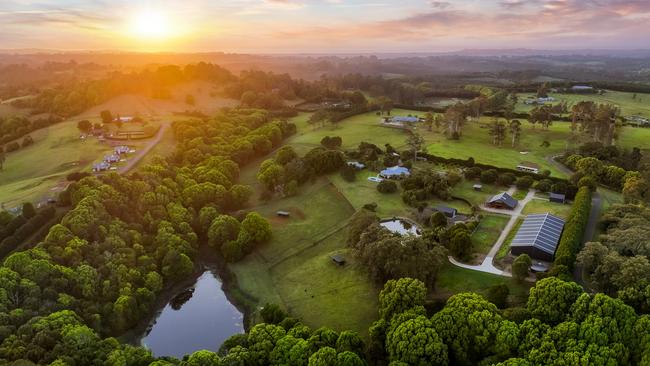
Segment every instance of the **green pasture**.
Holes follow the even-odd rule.
[[[67,121],[38,130],[30,134],[34,140],[34,144],[7,154],[3,169],[0,173],[0,202],[3,202],[6,208],[16,206],[25,201],[38,201],[55,195],[52,190],[68,173],[76,171],[88,171],[94,161],[113,149],[107,144],[103,144],[94,139],[81,140],[76,125],[77,121]]]
[[[358,269],[353,257],[348,254],[345,242],[347,220],[354,213],[354,209],[328,179],[322,178],[302,188],[298,196],[274,200],[253,208],[268,219],[273,229],[273,239],[242,261],[230,266],[237,277],[239,289],[256,298],[259,306],[267,302],[274,302],[284,306],[310,326],[334,325],[342,329],[346,327],[364,333],[372,321],[376,319],[377,290],[362,271]],[[333,263],[329,256],[343,252],[348,263],[340,267]],[[288,219],[275,216],[277,210],[286,210],[292,214]]]
[[[650,94],[636,93],[636,100],[633,97],[635,93],[612,91],[606,91],[604,95],[594,94],[568,94],[548,93],[557,100],[553,104],[563,102],[567,102],[571,106],[581,101],[592,101],[596,103],[604,103],[616,105],[621,109],[621,114],[624,116],[638,115],[650,117]],[[530,96],[534,96],[534,93],[522,93],[518,94],[519,100],[516,107],[516,112],[529,112],[535,106],[527,105],[523,102]]]

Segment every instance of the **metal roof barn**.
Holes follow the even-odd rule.
[[[532,258],[547,261],[552,261],[565,224],[564,220],[549,213],[541,214],[528,215],[525,219],[511,243],[511,250],[513,255],[527,254]]]

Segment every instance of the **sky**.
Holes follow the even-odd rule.
[[[442,1],[408,0],[394,1],[380,0],[99,0],[0,0],[0,49],[114,50],[139,51],[282,53],[444,52],[465,49],[650,49],[650,0],[459,0]]]

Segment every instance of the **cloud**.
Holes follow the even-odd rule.
[[[451,7],[452,4],[450,2],[444,1],[432,1],[431,3],[431,7],[438,9],[442,9],[443,10],[448,8]]]

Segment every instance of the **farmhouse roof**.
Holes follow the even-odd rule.
[[[525,219],[511,243],[511,247],[533,247],[554,256],[565,222],[564,220],[549,213],[541,214],[528,215]]]
[[[488,203],[492,203],[501,202],[511,208],[515,208],[517,206],[518,202],[518,201],[511,196],[506,192],[502,192],[492,197],[488,202]]]
[[[436,205],[435,207],[434,205],[434,210],[440,212],[444,214],[452,215],[453,216],[457,214],[457,209],[442,205]]]
[[[550,199],[563,200],[565,200],[566,197],[565,194],[554,193],[550,193],[549,196]]]
[[[383,176],[392,176],[409,175],[410,173],[409,169],[404,167],[395,166],[383,170],[379,173]]]
[[[417,117],[413,116],[396,116],[391,119],[392,122],[405,123],[415,123],[420,121],[421,120]]]

